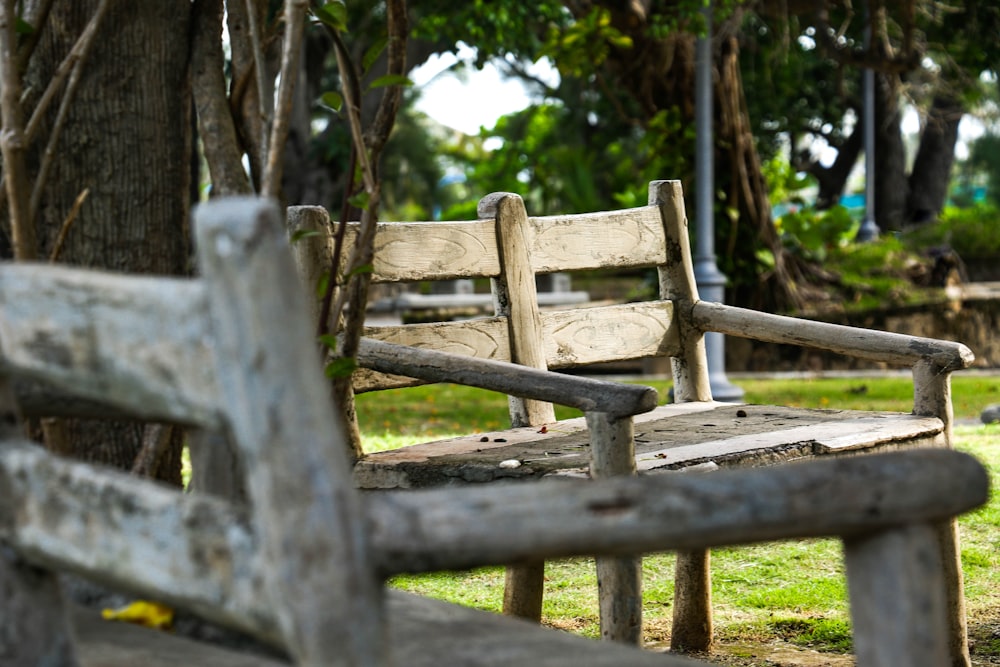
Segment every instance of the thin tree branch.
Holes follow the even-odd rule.
[[[29,143],[34,140],[42,120],[50,104],[66,79],[81,61],[85,60],[88,55],[99,26],[111,3],[104,0],[98,7],[93,16],[70,51],[57,68],[43,94],[31,115],[26,130],[26,138]]]
[[[56,263],[69,232],[78,215],[83,204],[90,192],[89,188],[85,188],[76,198],[69,213],[64,221],[50,255],[49,259],[50,263]]]
[[[42,27],[47,20],[51,9],[55,0],[43,0],[37,4],[37,10],[34,15],[30,16],[25,19],[33,28],[32,33],[24,40],[19,48],[18,55],[18,70],[22,75],[27,70],[28,64],[40,39],[42,32]]]
[[[262,148],[266,150],[269,142],[271,119],[270,115],[274,104],[269,93],[271,87],[266,80],[266,70],[258,16],[254,6],[254,0],[246,0],[246,6],[251,49],[258,92],[258,108],[261,124],[261,136],[259,140]]]
[[[249,160],[251,182],[255,188],[259,186],[264,169],[266,144],[261,142],[266,136],[259,100],[263,93],[257,89],[256,69],[258,64],[255,58],[250,28],[250,15],[257,11],[254,4],[260,4],[259,0],[245,2],[240,0],[232,0],[226,3],[227,11],[226,18],[231,46],[232,65],[229,101],[241,146]]]
[[[406,46],[408,27],[405,0],[387,0],[386,5],[388,42],[387,40],[387,75],[404,76],[406,69]],[[402,86],[392,85],[387,87],[382,97],[373,122],[366,136],[366,145],[371,152],[377,168],[378,157],[381,153],[394,125],[402,99]]]
[[[37,243],[33,217],[31,213],[25,156],[25,142],[23,112],[20,99],[22,87],[17,64],[14,1],[4,0],[0,4],[0,112],[2,116],[2,127],[0,131],[0,149],[2,153],[15,260],[34,260],[37,255]]]
[[[267,162],[262,182],[262,193],[265,197],[280,198],[284,152],[289,130],[289,120],[292,109],[295,86],[298,79],[303,45],[303,34],[306,14],[308,7],[308,0],[285,0],[285,34],[282,58],[280,82],[271,131]]]
[[[33,220],[37,214],[41,197],[47,183],[49,173],[55,157],[56,148],[77,88],[82,77],[83,67],[89,54],[100,24],[111,5],[110,0],[101,0],[93,16],[74,46],[74,52],[79,45],[80,51],[73,60],[71,73],[54,123],[49,135],[49,140],[46,146],[31,195],[30,213]],[[34,114],[31,121],[35,121]]]
[[[253,190],[242,162],[242,154],[227,96],[224,72],[224,56],[221,44],[223,13],[223,0],[195,0],[193,8],[193,22],[195,29],[192,41],[192,86],[200,133],[214,193],[219,195],[250,194]]]
[[[166,424],[155,423],[146,425],[144,429],[141,448],[134,460],[131,474],[148,478],[154,478],[161,461],[169,449],[174,427]]]

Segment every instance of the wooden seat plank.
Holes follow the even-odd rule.
[[[896,413],[806,409],[771,406],[691,403],[664,406],[635,417],[635,441],[637,465],[640,473],[660,469],[678,469],[710,462],[722,466],[756,465],[850,450],[876,450],[895,443],[930,445],[940,444],[943,428],[941,419]],[[418,487],[588,473],[591,458],[590,435],[582,418],[547,425],[543,432],[535,426],[465,436],[368,455],[355,466],[354,481],[362,488]]]

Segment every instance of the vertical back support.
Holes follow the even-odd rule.
[[[492,218],[496,220],[497,243],[501,259],[501,274],[492,282],[497,315],[508,317],[512,361],[521,365],[544,370],[548,367],[542,342],[540,314],[538,310],[535,277],[530,258],[530,241],[527,215],[523,201],[518,195],[510,193],[495,193],[483,198],[478,205],[478,215],[481,219]],[[556,421],[551,403],[514,397],[510,397],[512,427],[546,424]]]
[[[267,585],[279,625],[294,657],[302,666],[383,664],[386,657],[381,584],[367,549],[359,497],[353,490],[343,428],[331,411],[302,294],[287,246],[288,240],[276,205],[253,198],[209,202],[196,210],[198,261],[207,285],[212,325],[216,335],[216,369],[234,434],[242,449],[256,528],[262,540],[268,572]]]
[[[689,310],[699,298],[693,271],[688,238],[688,227],[680,181],[668,181],[652,181],[649,186],[649,204],[659,207],[664,225],[666,248],[666,265],[659,269],[660,290],[661,298],[674,301],[678,320],[682,356],[672,358],[674,389],[674,401],[679,402],[712,400],[710,389],[703,333],[691,324]]]
[[[495,193],[483,198],[478,204],[477,213],[480,219],[495,218],[501,273],[492,282],[496,314],[507,317],[512,362],[535,368],[546,369],[547,365],[541,343],[541,323],[537,305],[537,291],[534,272],[530,262],[527,216],[523,201],[518,195],[510,193]],[[504,613],[540,622],[542,605],[544,574],[544,561],[537,561],[507,567],[505,576]],[[518,427],[555,422],[554,409],[550,403],[511,396],[509,400],[512,427]]]

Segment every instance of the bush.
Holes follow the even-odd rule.
[[[979,203],[971,207],[965,208],[947,207],[937,222],[919,227],[905,233],[903,239],[906,245],[916,251],[937,246],[949,246],[963,258],[979,258],[1000,257],[1000,209],[996,204],[986,203]]]
[[[853,219],[845,207],[838,205],[824,211],[818,211],[812,208],[805,208],[785,214],[776,220],[776,226],[786,248],[798,253],[811,260],[823,263],[831,249],[843,247],[853,239],[858,229],[858,222]]]

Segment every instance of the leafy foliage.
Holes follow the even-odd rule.
[[[992,257],[1000,258],[1000,235],[996,232],[1000,221],[1000,207],[992,203],[982,203],[966,208],[948,207],[942,214],[938,223],[917,228],[905,234],[904,238],[908,246],[915,249],[924,249],[936,246],[948,246],[957,252],[960,256],[969,258]]]

